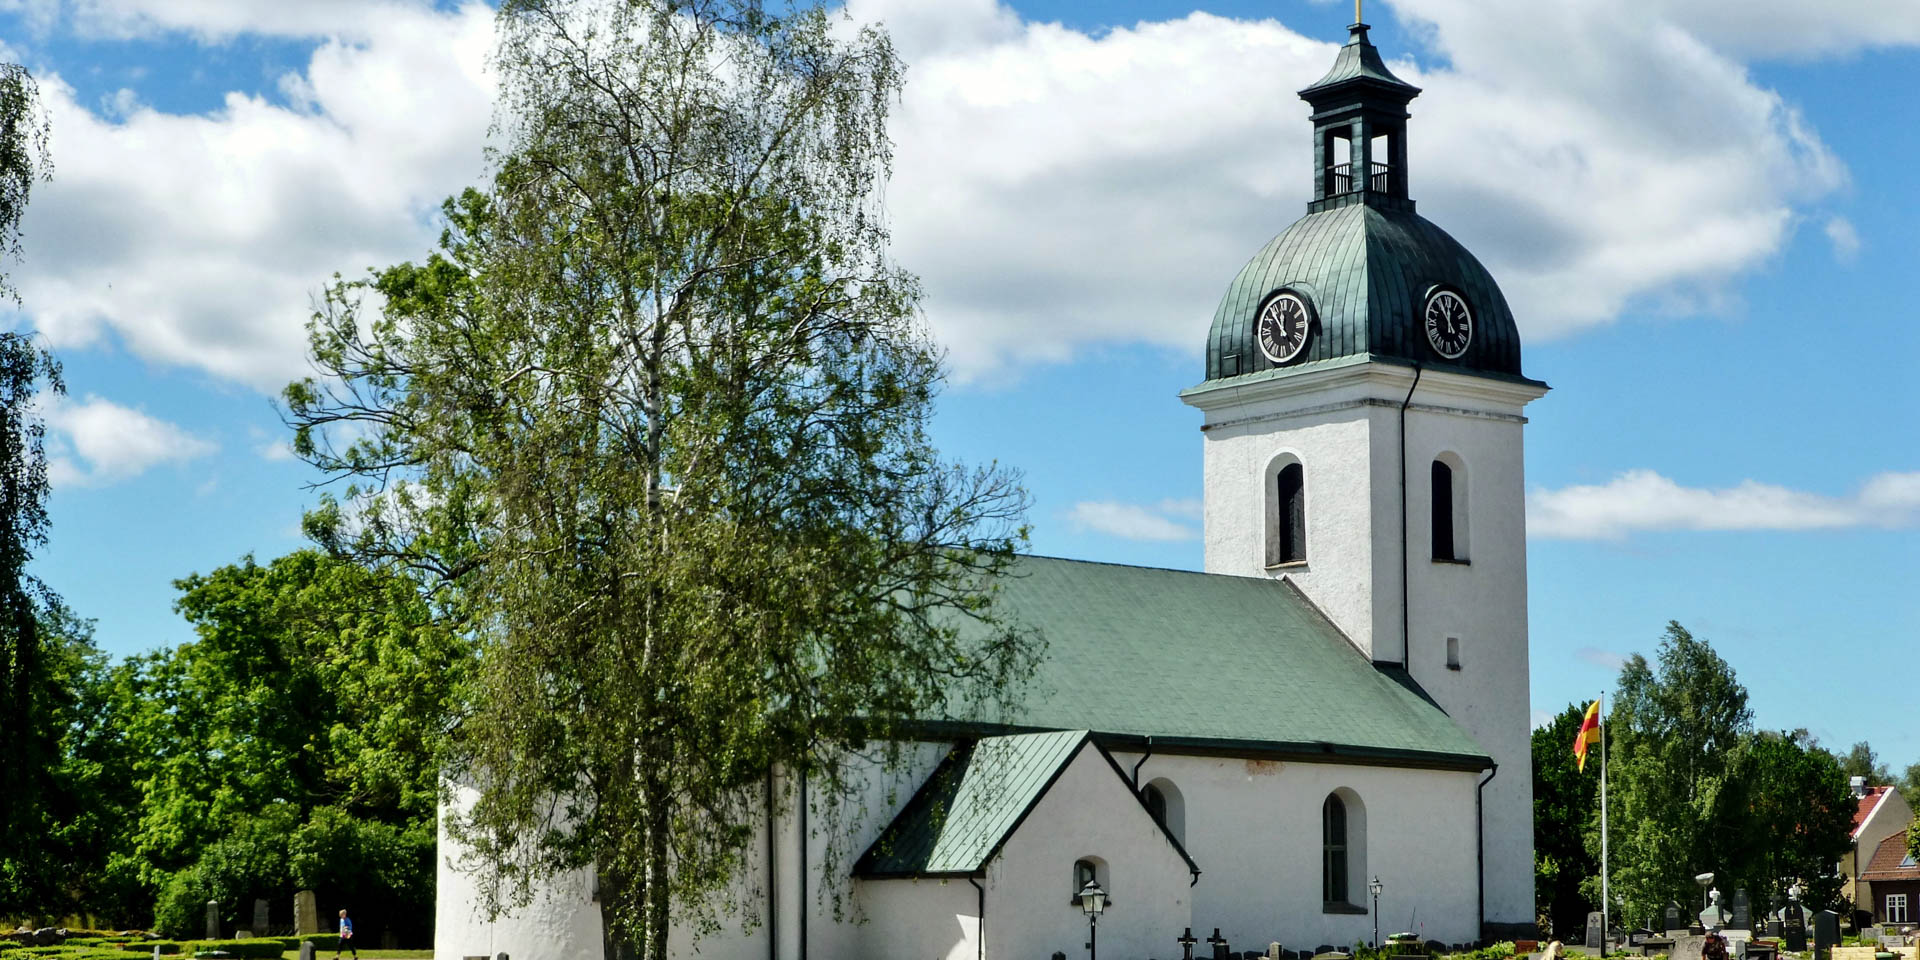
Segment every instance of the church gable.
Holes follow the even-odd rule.
[[[868,879],[980,876],[1037,807],[1046,802],[1051,789],[1078,762],[1097,767],[1096,780],[1110,781],[1099,786],[1103,816],[1136,816],[1144,828],[1158,830],[1144,806],[1132,792],[1120,770],[1084,729],[986,738],[957,747],[933,773],[872,846],[855,862],[854,875]],[[1166,838],[1190,870],[1198,871],[1176,841]]]

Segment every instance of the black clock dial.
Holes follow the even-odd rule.
[[[1447,359],[1458,359],[1467,351],[1473,333],[1473,321],[1471,313],[1464,299],[1451,290],[1439,290],[1431,294],[1426,301],[1424,316],[1424,327],[1430,344],[1436,353]]]
[[[1260,312],[1256,328],[1258,343],[1263,354],[1274,364],[1283,364],[1297,358],[1304,349],[1310,333],[1310,319],[1305,303],[1298,295],[1291,293],[1280,293],[1269,299]]]

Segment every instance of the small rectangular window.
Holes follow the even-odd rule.
[[[1452,670],[1461,670],[1460,641],[1455,637],[1447,637],[1446,642],[1446,651],[1447,667]]]
[[[1277,523],[1274,562],[1279,563],[1305,561],[1304,473],[1301,464],[1293,463],[1281,468],[1277,478]]]
[[[1901,924],[1909,922],[1907,893],[1887,894],[1886,899],[1886,913],[1885,922],[1890,923]]]

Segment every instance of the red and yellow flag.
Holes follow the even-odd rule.
[[[1572,748],[1577,760],[1578,769],[1583,773],[1589,745],[1599,742],[1601,736],[1599,710],[1600,712],[1600,701],[1596,700],[1586,711]]]

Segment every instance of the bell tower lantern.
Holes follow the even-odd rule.
[[[1328,74],[1298,94],[1311,105],[1315,132],[1314,160],[1315,172],[1310,213],[1353,202],[1413,205],[1408,197],[1406,123],[1410,115],[1406,106],[1421,90],[1396,78],[1386,67],[1376,47],[1368,41],[1369,25],[1358,21],[1349,27],[1349,37]]]

